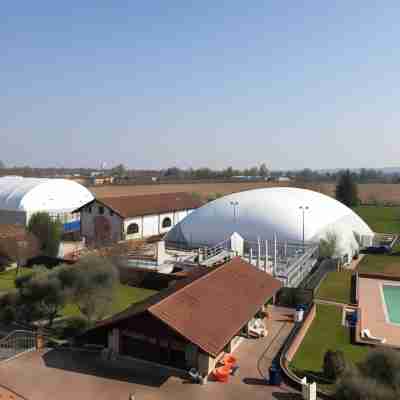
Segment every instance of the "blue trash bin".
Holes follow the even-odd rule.
[[[282,380],[282,378],[279,366],[272,364],[270,368],[269,369],[269,384],[271,385],[278,386],[281,384]]]

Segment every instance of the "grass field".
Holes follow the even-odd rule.
[[[300,376],[310,375],[320,377],[322,372],[324,354],[328,350],[340,350],[344,352],[346,360],[350,363],[356,363],[362,361],[368,351],[368,346],[351,345],[350,334],[350,330],[342,326],[342,312],[341,307],[326,305],[317,305],[317,311],[316,316],[301,345],[290,365],[291,368]]]
[[[211,194],[219,193],[223,195],[252,189],[285,186],[296,186],[296,184],[288,183],[264,182],[250,182],[243,182],[199,183],[164,184],[136,185],[119,185],[97,186],[89,187],[90,191],[97,197],[108,197],[132,195],[153,194],[178,192],[197,193],[204,198]],[[301,185],[313,190],[318,191],[329,195],[332,194],[332,188],[330,184],[321,183]]]
[[[115,296],[113,303],[111,307],[110,314],[112,315],[122,311],[132,304],[141,301],[150,296],[156,293],[156,291],[135,287],[119,284],[116,289]],[[81,314],[78,308],[75,304],[67,304],[62,311],[62,315],[66,317],[76,316],[80,316]]]
[[[359,206],[354,209],[360,216],[371,228],[374,232],[383,233],[400,233],[400,207],[369,206]]]
[[[320,299],[334,301],[347,304],[351,300],[350,296],[351,292],[351,281],[352,271],[342,271],[338,272],[334,271],[327,274],[327,275],[321,284],[317,292],[315,298]]]
[[[117,313],[123,310],[133,303],[141,301],[155,293],[156,291],[147,289],[118,284],[115,293],[115,297],[111,309],[111,314]],[[0,273],[0,292],[8,292],[15,289],[15,284],[16,270],[10,270],[5,272]],[[80,311],[75,304],[69,304],[64,307],[62,314],[64,316],[75,316],[80,315]],[[29,268],[20,268],[19,275],[29,274],[33,270]]]
[[[363,273],[381,273],[396,276],[400,276],[400,244],[397,244],[393,249],[392,254],[388,255],[383,255],[369,254],[360,262],[358,266],[357,271]]]
[[[196,183],[164,184],[134,185],[123,185],[93,186],[89,188],[97,197],[149,194],[176,192],[187,192],[191,193],[195,192],[205,197],[210,194],[215,193],[227,194],[247,190],[265,187],[278,186],[296,186],[305,187],[334,197],[335,193],[335,183],[309,183],[305,184],[293,182],[282,184],[267,182],[217,182],[215,183]],[[363,204],[369,204],[377,202],[391,204],[396,204],[400,205],[400,184],[359,184],[358,187],[359,196]]]

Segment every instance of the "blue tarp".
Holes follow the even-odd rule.
[[[80,220],[76,220],[76,221],[69,222],[64,224],[63,225],[64,232],[68,232],[79,231],[80,229]]]

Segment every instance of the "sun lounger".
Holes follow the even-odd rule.
[[[386,342],[386,338],[379,338],[375,336],[373,336],[369,330],[370,329],[363,329],[361,332],[361,336],[364,340],[365,339],[378,342],[383,344],[384,343]]]

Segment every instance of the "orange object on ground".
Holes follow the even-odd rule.
[[[230,374],[231,369],[230,366],[224,365],[224,366],[214,369],[213,374],[216,379],[220,382],[226,383]]]
[[[237,359],[233,356],[230,354],[226,354],[223,358],[223,363],[225,366],[229,366],[231,367],[235,365],[237,361]]]

